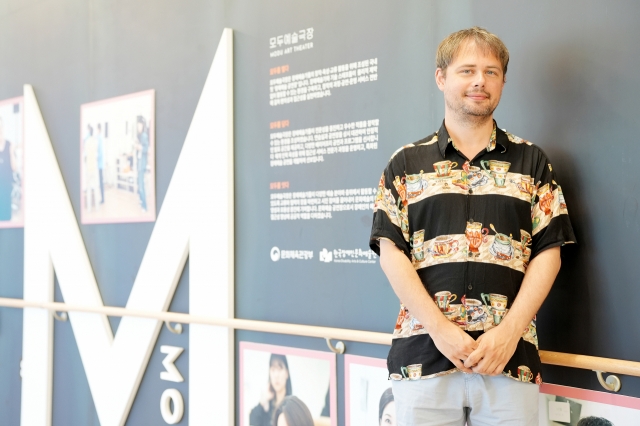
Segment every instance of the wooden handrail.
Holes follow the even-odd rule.
[[[55,312],[79,312],[103,314],[109,316],[125,317],[123,316],[153,319],[168,322],[187,324],[193,323],[226,327],[234,329],[323,338],[327,338],[384,345],[391,345],[392,335],[384,333],[294,324],[232,318],[219,318],[181,313],[159,311],[143,311],[118,307],[102,306],[87,306],[73,305],[57,302],[40,302],[9,298],[0,298],[0,307],[21,308],[40,308]]]
[[[640,362],[630,361],[599,357],[564,353],[540,350],[539,352],[541,360],[545,364],[569,367],[619,374],[634,376],[640,376]]]
[[[219,318],[181,313],[144,311],[117,307],[103,306],[87,306],[73,305],[57,302],[40,302],[11,298],[0,298],[0,307],[19,308],[37,308],[44,309],[54,312],[78,312],[93,313],[121,317],[125,316],[152,319],[170,323],[189,324],[193,323],[225,327],[234,329],[311,337],[325,338],[384,345],[391,345],[392,334],[384,333],[306,325],[231,318]],[[635,376],[640,376],[640,362],[540,350],[541,361],[546,364]]]

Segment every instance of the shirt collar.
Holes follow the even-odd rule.
[[[500,153],[505,153],[507,150],[509,140],[505,132],[498,128],[494,119],[493,124],[493,132],[486,148],[487,153],[493,151],[498,146],[502,147]],[[442,156],[445,157],[446,150],[450,143],[456,151],[458,150],[454,143],[450,137],[443,119],[443,122],[437,134],[437,140]]]

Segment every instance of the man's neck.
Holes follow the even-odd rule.
[[[481,120],[462,120],[452,114],[445,113],[445,126],[450,137],[453,141],[457,149],[469,159],[473,159],[479,152],[486,148],[490,141],[493,130],[493,116],[484,118]]]

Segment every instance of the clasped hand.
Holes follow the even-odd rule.
[[[499,326],[493,328],[483,334],[476,340],[455,325],[447,321],[432,337],[433,341],[440,352],[446,357],[460,370],[464,372],[488,375],[498,375],[502,373],[506,364],[515,351],[520,335],[507,327]]]

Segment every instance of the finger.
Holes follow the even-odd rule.
[[[469,355],[465,361],[465,366],[470,367],[477,365],[484,357],[484,351],[480,348],[479,348],[475,350],[470,354]]]
[[[492,366],[494,362],[489,358],[485,357],[477,363],[477,364],[473,369],[474,372],[480,374],[487,375],[489,374],[494,370],[490,367]]]
[[[454,359],[450,359],[450,361],[460,370],[467,373],[471,373],[472,371],[463,364],[461,360]]]
[[[484,368],[484,364],[482,361],[472,367],[472,371],[477,374],[483,374],[485,373]]]
[[[487,365],[486,368],[487,374],[494,376],[499,374],[502,370],[502,366],[500,362],[493,361],[490,365]]]
[[[480,360],[477,362],[472,359],[468,358],[464,363],[465,367],[470,368],[470,369],[475,367],[479,365]]]
[[[472,349],[473,350],[475,350],[479,345],[480,340],[475,340],[470,336],[466,334],[465,335],[465,346]]]
[[[463,345],[460,350],[466,357],[470,356],[472,353],[478,349],[479,345],[478,345],[474,342],[472,342],[472,344]]]
[[[492,356],[490,366],[486,369],[492,372],[495,372],[495,374],[501,374],[504,369],[509,358],[504,356],[505,355],[497,355],[493,357]]]

